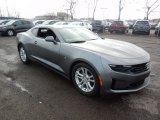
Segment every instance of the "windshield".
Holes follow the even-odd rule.
[[[47,24],[52,21],[44,21],[42,24],[46,25]]]
[[[101,25],[102,23],[103,22],[98,20],[96,21],[92,21],[92,25]]]
[[[137,21],[136,25],[137,24],[142,25],[149,25],[149,22],[147,21]]]
[[[97,36],[97,35],[85,28],[61,28],[60,27],[59,32],[63,38],[66,42],[73,42],[82,41],[95,40],[100,38]]]
[[[80,25],[82,23],[80,22],[73,22],[69,23],[69,25]]]
[[[12,20],[8,22],[4,25],[12,25],[15,21],[16,23],[16,20]]]
[[[4,21],[2,21],[1,20],[0,25],[4,25],[10,21],[8,20]]]

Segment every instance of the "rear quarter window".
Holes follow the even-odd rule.
[[[38,29],[39,28],[36,28],[31,31],[34,36],[37,37]]]

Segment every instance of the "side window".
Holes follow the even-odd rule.
[[[17,21],[12,24],[18,26],[21,25],[22,25],[22,21]]]
[[[80,26],[84,26],[84,24],[82,23],[80,23]]]
[[[37,37],[38,29],[39,28],[36,28],[31,31],[34,36]]]
[[[27,25],[31,23],[28,21],[22,21],[22,25],[23,24]]]
[[[47,36],[53,36],[55,40],[57,39],[56,36],[53,31],[47,28],[39,28],[38,31],[37,37],[45,39]]]

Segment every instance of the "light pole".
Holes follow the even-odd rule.
[[[104,10],[107,10],[109,8],[101,8],[103,15],[103,21],[104,19]]]
[[[68,11],[71,9],[65,9],[63,10],[67,10],[67,22],[68,20]]]

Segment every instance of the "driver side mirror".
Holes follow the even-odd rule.
[[[57,42],[54,38],[53,36],[47,36],[45,39],[46,42],[54,42],[52,43],[57,44]]]

